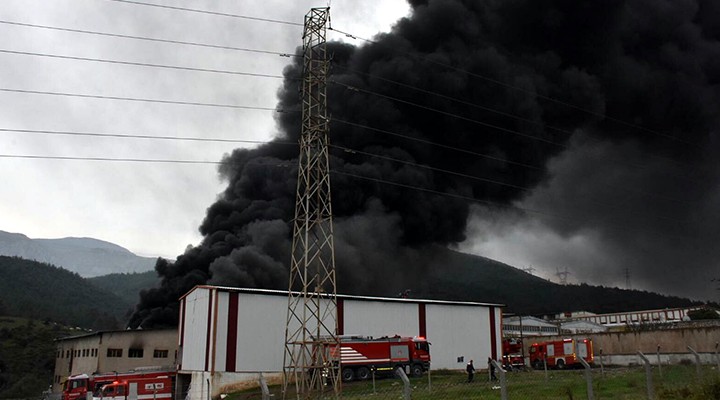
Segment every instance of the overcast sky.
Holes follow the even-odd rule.
[[[357,52],[384,67],[374,72],[444,93],[454,87],[466,98],[482,97],[483,107],[496,107],[531,123],[560,144],[551,151],[542,150],[543,140],[493,148],[497,135],[448,135],[459,147],[508,154],[539,163],[542,175],[515,167],[512,174],[468,164],[455,166],[452,159],[428,160],[445,153],[423,149],[421,163],[431,163],[503,183],[505,188],[476,185],[470,189],[482,202],[472,205],[465,240],[456,247],[522,268],[534,268],[534,274],[556,281],[558,270],[570,270],[568,281],[637,288],[704,299],[717,297],[718,261],[720,170],[718,162],[720,20],[717,2],[701,0],[679,2],[634,0],[584,5],[561,1],[484,2],[437,0],[421,6],[413,21],[386,40],[394,49],[411,43],[413,52],[433,51],[433,40],[440,40],[439,53],[499,80],[493,83],[468,77],[457,68],[438,73],[419,64],[409,69],[402,48],[386,57],[382,52]],[[175,257],[202,240],[197,228],[227,183],[220,180],[215,163],[242,143],[77,136],[77,132],[254,141],[271,140],[278,131],[274,111],[282,79],[53,58],[48,55],[196,68],[280,76],[291,60],[280,55],[137,40],[31,27],[26,24],[292,54],[302,43],[302,26],[175,10],[112,0],[0,0],[0,102],[0,170],[0,230],[21,233],[33,238],[90,237],[113,242],[141,255]],[[394,22],[410,13],[406,0],[334,0],[331,5],[332,27],[365,38],[390,29]],[[327,1],[247,0],[232,2],[143,0],[147,2],[299,23],[310,8],[327,6]],[[363,102],[348,104],[344,112],[362,114],[372,123],[420,121],[426,110],[381,120],[374,116],[397,108],[355,93],[346,96]],[[20,90],[255,107],[265,110],[156,103],[24,93]],[[34,159],[26,156],[172,160],[167,163]],[[485,208],[484,197],[504,200],[516,208]],[[364,42],[330,31],[329,38],[361,46]],[[473,109],[481,123],[499,118]],[[14,130],[75,132],[71,135],[18,132]],[[427,221],[444,218],[442,202]],[[557,102],[531,95],[534,90],[562,100]],[[544,125],[550,121],[572,130],[564,132]],[[438,128],[422,134],[443,136],[449,132]],[[366,79],[344,73],[352,84]],[[420,207],[413,217],[426,218]],[[180,160],[208,162],[183,165]]]
[[[213,164],[177,164],[0,158],[3,179],[0,188],[0,230],[21,233],[33,238],[91,237],[113,242],[141,255],[173,257],[201,239],[197,229],[207,210],[223,187]],[[273,111],[162,104],[5,92],[0,92],[0,129],[16,129],[252,140],[268,140],[276,130]],[[251,106],[274,108],[281,79],[121,65],[4,53],[0,53],[1,88]],[[2,21],[289,53],[302,44],[302,27],[172,10],[105,0],[3,0],[0,4]],[[0,35],[5,38],[1,50],[266,74],[279,76],[290,59],[280,56],[92,35],[5,24],[0,24]],[[233,149],[248,144],[90,137],[0,131],[0,155],[16,155],[218,161]],[[335,28],[366,38],[385,30],[410,11],[405,0],[336,0],[331,3],[331,20]],[[300,23],[310,8],[327,6],[327,1],[245,0],[239,2],[155,1],[148,2]],[[329,39],[350,40],[332,32]]]

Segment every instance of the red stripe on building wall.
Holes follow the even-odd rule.
[[[495,307],[489,307],[490,323],[490,328],[491,350],[491,358],[498,361],[497,352],[497,341],[496,328],[495,311]]]
[[[180,312],[181,310],[180,319],[179,344],[180,347],[182,347],[184,342],[184,332],[185,314],[186,310],[185,309],[185,298],[183,298],[180,302]]]
[[[208,301],[207,323],[206,338],[205,364],[205,371],[209,371],[209,365],[210,345],[211,339],[210,335],[211,331],[212,315],[212,309],[213,291],[212,289],[208,289],[209,296]]]
[[[236,372],[236,366],[237,332],[239,293],[235,292],[231,292],[229,295],[228,328],[227,337],[227,342],[226,364],[225,371],[230,372]]]
[[[337,299],[337,334],[339,335],[343,335],[344,333],[344,300],[342,299]]]
[[[418,303],[419,319],[419,336],[427,338],[426,323],[426,304],[422,303],[420,303],[419,305]]]

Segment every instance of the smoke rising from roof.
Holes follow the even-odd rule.
[[[511,1],[411,0],[413,15],[398,21],[392,32],[378,35],[373,43],[357,46],[334,42],[328,44],[333,58],[328,91],[331,133],[331,161],[339,292],[390,295],[409,287],[403,277],[416,276],[425,268],[441,268],[429,263],[434,244],[484,250],[500,236],[472,229],[490,225],[500,233],[535,226],[534,232],[560,238],[585,237],[587,255],[600,250],[609,252],[578,266],[576,277],[602,280],[604,272],[629,265],[649,288],[669,288],[686,295],[681,286],[669,287],[681,272],[677,265],[698,273],[719,258],[712,246],[717,237],[717,167],[715,159],[720,95],[720,8],[710,0]],[[200,229],[205,240],[171,263],[162,259],[155,268],[164,279],[160,288],[144,292],[130,326],[154,326],[177,322],[177,298],[195,285],[207,283],[280,289],[286,289],[297,167],[297,148],[283,143],[297,141],[301,127],[299,113],[284,112],[276,118],[282,134],[275,142],[252,149],[239,149],[227,156],[219,172],[229,185],[209,210]],[[297,82],[302,67],[299,59],[285,69],[285,82],[278,92],[280,110],[301,110]],[[472,206],[458,196],[470,196],[495,205]],[[561,263],[563,255],[556,255],[543,261]],[[466,241],[469,220],[473,237]],[[407,162],[433,167],[424,170]]]

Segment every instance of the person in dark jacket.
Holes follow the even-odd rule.
[[[488,367],[490,375],[490,380],[492,381],[496,381],[497,379],[495,372],[495,366],[491,358],[488,358]]]
[[[472,382],[475,369],[473,365],[473,360],[469,360],[471,361],[467,364],[466,369],[468,375],[468,379],[467,381],[468,383]]]

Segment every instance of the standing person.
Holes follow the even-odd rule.
[[[472,382],[475,369],[473,365],[473,360],[469,360],[471,361],[467,364],[466,369],[468,375],[468,379],[467,381],[468,383]]]
[[[488,358],[488,367],[490,374],[490,380],[492,381],[496,381],[497,379],[496,375],[495,374],[495,366],[493,362],[492,364],[492,359],[490,358]]]

